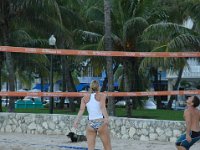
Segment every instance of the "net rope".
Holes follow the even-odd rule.
[[[131,52],[111,51],[98,51],[88,50],[56,49],[36,48],[18,47],[4,46],[0,46],[0,52],[24,53],[37,54],[41,54],[62,55],[83,56],[102,56],[123,57],[156,57],[154,58],[163,57],[168,58],[172,57],[179,58],[187,58],[191,57],[196,58],[200,57],[200,52]],[[154,96],[175,95],[200,95],[200,90],[180,90],[178,91],[160,91],[144,92],[146,91],[138,92],[103,92],[108,96],[119,97],[150,96]],[[45,96],[52,97],[81,97],[85,95],[87,93],[83,92],[22,92],[10,91],[4,92],[0,91],[0,96],[8,96],[12,97],[21,96],[30,96],[47,97]]]

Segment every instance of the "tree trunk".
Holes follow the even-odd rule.
[[[104,78],[102,87],[101,88],[101,92],[103,92],[107,90],[107,85],[108,81],[107,74],[106,72],[106,77]]]
[[[15,84],[14,84],[15,82],[14,71],[12,57],[11,53],[6,53],[6,63],[8,71],[9,87],[9,91],[15,91]],[[10,112],[14,112],[15,107],[14,104],[14,99],[15,99],[14,97],[10,97],[8,111]]]
[[[1,63],[1,59],[0,62],[0,92],[1,90],[2,85],[1,78],[1,67],[2,69],[1,65],[2,67]],[[4,111],[2,109],[2,97],[0,95],[0,112]],[[1,57],[0,56],[0,58],[1,58]]]
[[[42,74],[38,75],[40,76],[41,82],[41,92],[45,91],[43,90],[44,88],[44,82]],[[44,102],[44,97],[41,97],[41,101]]]
[[[105,50],[112,50],[112,46],[111,31],[111,17],[110,13],[111,11],[110,0],[104,0],[104,22],[105,36],[104,40],[105,46]],[[107,70],[106,68],[107,72],[108,84],[108,90],[109,92],[113,92],[114,88],[113,87],[113,62],[112,57],[108,57],[106,58],[107,66]],[[108,97],[108,111],[109,115],[114,116],[115,114],[115,108],[114,101],[113,97]]]
[[[66,92],[66,85],[67,81],[66,74],[66,60],[65,56],[61,56],[62,71],[62,91],[65,92]],[[60,109],[64,109],[64,105],[65,97],[62,97],[60,102],[59,107]]]
[[[103,92],[107,90],[107,84],[108,82],[107,73],[106,71],[106,76],[103,81],[103,84],[101,88],[101,92]],[[113,74],[115,74],[115,73],[118,68],[119,64],[116,64],[113,70]]]
[[[163,108],[162,105],[162,98],[160,95],[157,100],[157,109],[162,109]],[[158,91],[161,91],[161,72],[156,74],[158,74],[159,81],[158,82],[159,87],[158,85]]]
[[[3,60],[4,56],[4,53],[0,53],[0,92],[2,88],[2,72],[3,62],[4,58]],[[3,111],[2,106],[2,98],[0,95],[0,112],[2,112]]]
[[[67,83],[66,81],[67,89],[69,92],[74,92],[75,91],[75,87],[71,73],[70,69],[71,71],[68,61],[68,60],[65,56],[66,60],[65,58],[66,73],[66,79],[68,79]],[[69,104],[70,110],[71,112],[75,112],[76,111],[75,104],[74,102],[75,98],[69,98]]]
[[[130,82],[128,77],[129,75],[128,74],[129,70],[127,69],[129,69],[128,64],[128,62],[124,61],[123,66],[123,70],[124,84],[124,88],[126,92],[130,92],[130,87],[129,82]],[[127,118],[128,116],[129,118],[132,117],[132,104],[130,100],[130,97],[125,97],[126,101],[127,114]]]
[[[156,69],[154,75],[154,82],[156,86],[155,87],[155,91],[161,91],[161,75],[162,74],[158,73],[158,69]],[[161,96],[154,96],[155,101],[156,99],[157,105],[156,109],[162,109],[162,105],[161,100],[162,102]]]
[[[138,67],[139,63],[137,63],[137,59],[135,58],[130,60],[131,64],[128,64],[131,66],[128,66],[129,70],[129,77],[130,91],[134,91],[136,92],[142,89],[142,85],[143,87],[139,74],[138,75],[139,65]],[[138,106],[140,102],[139,103],[139,98],[137,97],[132,97],[132,109],[136,109]]]
[[[184,68],[184,67],[180,69],[178,75],[175,85],[173,88],[173,92],[175,90],[178,90],[179,85],[181,80]],[[171,95],[169,100],[168,103],[168,109],[171,109],[172,107],[173,100],[177,98],[176,97],[175,95]]]
[[[3,10],[1,15],[2,15],[3,20],[0,28],[2,33],[3,43],[6,46],[10,45],[9,44],[9,36],[10,32],[9,23],[11,7],[12,7],[10,2],[8,1],[4,1],[3,3],[2,1],[2,6]],[[10,91],[14,91],[15,89],[15,78],[14,69],[13,65],[12,54],[8,52],[5,53],[6,61],[6,65],[8,73],[8,79],[9,89]],[[14,112],[15,107],[14,104],[14,97],[10,97],[8,111],[10,112]]]
[[[10,52],[6,52],[5,57],[6,55],[6,63],[8,74],[9,90],[11,91],[15,91],[15,77],[13,64],[12,55]],[[9,45],[8,41],[9,29],[8,23],[5,19],[5,23],[2,26],[3,42],[4,45],[7,46]],[[15,107],[14,104],[14,99],[15,99],[14,97],[10,97],[8,111],[10,112],[14,112]]]

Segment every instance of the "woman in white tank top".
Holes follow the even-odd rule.
[[[95,143],[97,134],[98,132],[99,137],[100,137],[104,147],[104,150],[109,150],[113,149],[111,147],[110,136],[108,127],[109,119],[108,114],[106,108],[106,95],[101,93],[99,93],[99,85],[98,81],[95,80],[91,82],[90,87],[90,94],[87,95],[82,98],[81,101],[80,109],[78,113],[77,117],[74,122],[74,127],[76,128],[78,127],[78,123],[85,110],[85,107],[87,107],[88,115],[88,124],[86,130],[87,136],[88,150],[94,150],[95,148]]]

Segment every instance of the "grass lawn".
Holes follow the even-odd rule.
[[[139,109],[137,110],[133,110],[132,113],[133,118],[138,118],[149,119],[166,120],[172,120],[183,121],[183,111],[167,110],[151,110],[143,109]],[[125,117],[126,115],[126,110],[123,108],[117,108],[116,113],[117,116],[121,117]]]
[[[19,113],[36,113],[49,114],[49,112],[50,112],[48,108],[36,108],[38,109],[32,108],[28,108],[26,109],[22,108],[18,108],[14,110],[16,111],[14,112]],[[70,110],[68,109],[54,109],[53,112],[55,114],[66,114],[75,115],[78,113],[76,112],[70,112]],[[4,110],[2,111],[7,112],[7,109],[5,108],[2,109]]]
[[[172,120],[183,121],[183,111],[165,110],[154,110],[136,109],[138,110],[133,110],[132,113],[133,118],[153,119],[162,120]],[[47,114],[49,113],[49,109],[47,108],[41,108],[43,109],[36,108],[38,109],[34,109],[28,108],[30,109],[15,109],[15,112],[18,113],[40,113]],[[70,112],[70,110],[66,108],[67,109],[54,109],[54,114],[64,114],[75,115],[78,113],[76,112]],[[121,117],[126,117],[126,109],[124,108],[116,108],[116,116]],[[4,113],[5,112],[7,111],[6,108],[3,108]],[[87,111],[85,111],[84,115],[87,115]],[[77,110],[78,112],[78,107]]]

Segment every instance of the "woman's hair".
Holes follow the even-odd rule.
[[[193,103],[193,107],[195,107],[199,106],[200,102],[199,98],[196,96],[194,96],[192,101]]]
[[[99,82],[97,80],[93,80],[90,84],[90,92],[98,92],[99,90]]]

